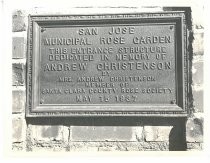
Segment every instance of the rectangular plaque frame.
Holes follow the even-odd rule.
[[[112,14],[82,15],[29,15],[28,43],[27,70],[27,100],[26,117],[75,117],[82,116],[80,117],[89,116],[144,116],[148,117],[152,116],[167,117],[182,117],[187,115],[188,101],[189,65],[187,51],[187,34],[185,16],[185,12],[179,11],[181,12],[169,12],[147,13]],[[80,25],[84,26],[100,24],[105,26],[108,25],[118,24],[129,25],[133,23],[143,23],[147,24],[151,23],[160,25],[166,23],[175,25],[175,41],[175,74],[176,78],[174,79],[176,84],[176,99],[169,104],[116,104],[73,104],[75,105],[67,104],[48,104],[42,105],[39,98],[39,78],[40,74],[39,70],[40,58],[40,52],[41,44],[40,33],[47,27],[53,28],[58,26],[65,27],[76,25]]]

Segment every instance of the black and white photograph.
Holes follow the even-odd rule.
[[[53,155],[60,154],[68,155],[73,153],[82,154],[89,152],[95,155],[101,154],[122,155],[126,154],[146,156],[161,152],[165,156],[173,154],[191,157],[190,153],[207,155],[208,141],[206,134],[208,134],[208,108],[206,108],[204,95],[207,91],[205,70],[208,65],[205,46],[206,28],[205,5],[204,1],[160,1],[159,3],[152,1],[67,1],[63,0],[57,1],[23,0],[11,1],[1,0],[2,23],[6,25],[1,27],[2,54],[6,58],[1,60],[3,79],[1,102],[2,108],[6,113],[2,120],[2,129],[7,132],[1,134],[7,138],[3,142],[8,157],[14,155],[44,155],[49,152]]]

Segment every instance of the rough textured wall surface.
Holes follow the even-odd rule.
[[[12,17],[13,21],[12,28],[13,35],[12,44],[12,88],[13,86],[12,95],[13,100],[12,111],[12,123],[13,127],[12,140],[12,149],[15,151],[75,151],[146,151],[201,150],[203,149],[203,54],[204,52],[203,47],[204,25],[197,20],[197,15],[193,12],[203,12],[199,9],[192,9],[192,28],[188,30],[189,40],[193,44],[188,46],[188,51],[193,52],[191,65],[192,69],[192,84],[191,111],[187,118],[144,118],[130,117],[125,118],[121,117],[91,118],[43,118],[25,119],[26,86],[26,67],[27,27],[27,20],[28,14],[71,14],[71,12],[65,11],[59,12],[47,11],[38,8],[34,8],[29,10],[14,10]],[[180,10],[176,8],[164,8],[160,7],[152,8],[142,8],[137,7],[129,9],[129,12],[141,12]],[[124,8],[120,7],[113,10],[123,12]],[[99,9],[103,14],[103,7]],[[104,8],[107,10],[110,8]]]

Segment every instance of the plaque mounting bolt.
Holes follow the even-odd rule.
[[[40,101],[40,104],[43,104],[44,102],[44,100],[42,98]]]
[[[170,30],[174,29],[173,28],[173,26],[170,26]]]
[[[42,32],[46,31],[46,28],[41,28],[41,32]]]
[[[176,100],[172,100],[171,103],[171,104],[175,104],[176,102]]]

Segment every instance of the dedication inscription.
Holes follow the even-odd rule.
[[[185,49],[185,34],[184,13],[171,13],[136,14],[92,15],[46,16],[30,16],[30,25],[29,37],[30,41],[28,57],[28,105],[27,116],[59,116],[116,115],[171,116],[186,116],[186,95],[185,97],[187,75],[185,71],[187,68]]]

